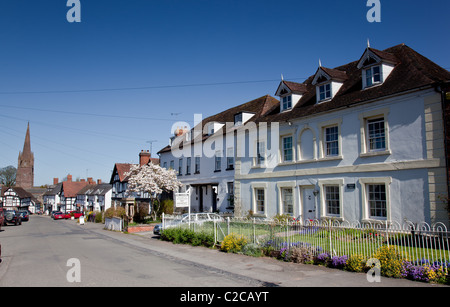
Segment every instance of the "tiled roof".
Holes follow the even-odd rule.
[[[404,44],[401,44],[382,51],[371,48],[371,51],[375,53],[384,59],[388,59],[397,63],[394,69],[386,80],[381,85],[368,88],[362,90],[362,70],[357,68],[358,61],[352,62],[334,69],[334,71],[345,71],[347,77],[339,91],[331,100],[321,103],[316,103],[316,88],[312,83],[314,75],[307,79],[302,85],[307,87],[307,91],[296,105],[291,111],[280,113],[279,107],[266,116],[259,119],[261,122],[268,121],[272,122],[276,121],[280,122],[289,120],[353,105],[354,104],[365,102],[412,90],[435,85],[440,82],[444,82],[450,80],[450,72],[442,68]]]
[[[82,182],[64,181],[63,184],[62,189],[64,193],[64,197],[66,198],[71,197],[76,197],[77,194],[79,190],[83,188],[90,183],[86,182]]]
[[[279,106],[279,101],[269,95],[266,95],[248,102],[226,110],[202,120],[202,130],[207,123],[215,122],[224,123],[230,122],[234,122],[234,115],[243,112],[254,113],[255,115],[248,121],[254,121],[263,116],[271,112]],[[164,152],[170,151],[170,146],[166,146],[158,152],[158,154]],[[202,139],[205,140],[210,136],[203,135]]]

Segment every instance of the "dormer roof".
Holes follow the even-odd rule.
[[[340,70],[336,69],[332,69],[320,66],[317,70],[314,76],[312,83],[314,85],[322,83],[326,81],[330,81],[331,80],[339,82],[343,82],[348,79],[348,77],[345,71]]]
[[[286,94],[299,94],[301,95],[307,92],[307,88],[305,84],[288,81],[282,80],[279,85],[275,95],[280,97]]]
[[[359,69],[363,67],[371,65],[371,64],[383,62],[395,65],[399,62],[398,61],[397,57],[393,54],[385,51],[381,51],[370,47],[368,47],[363,54],[360,59],[357,65],[358,70]]]

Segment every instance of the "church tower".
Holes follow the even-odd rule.
[[[16,177],[16,185],[25,189],[34,187],[34,155],[31,151],[30,134],[29,123],[28,123],[23,150],[23,151],[19,153],[18,162],[17,172]]]

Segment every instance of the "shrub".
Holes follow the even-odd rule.
[[[335,268],[339,268],[341,269],[345,267],[347,263],[348,257],[349,256],[344,255],[342,256],[335,256],[331,257],[331,266]]]
[[[314,261],[314,257],[310,249],[305,247],[293,247],[291,251],[290,258],[294,263],[313,263]]]
[[[125,209],[122,207],[121,207],[113,208],[115,207],[111,207],[107,209],[104,214],[105,218],[111,218],[116,217],[123,218],[125,215]]]
[[[331,258],[329,254],[327,253],[321,253],[317,255],[314,260],[315,260],[315,264],[328,266],[330,264]]]
[[[345,268],[346,269],[350,271],[357,272],[363,272],[366,266],[366,261],[365,257],[361,255],[356,254],[349,257],[348,257]]]
[[[250,243],[243,246],[242,250],[242,254],[249,256],[257,257],[261,257],[263,255],[263,251],[261,247],[258,245],[254,243]]]
[[[280,224],[284,224],[288,223],[292,221],[292,217],[290,215],[284,214],[278,214],[273,218],[276,223]]]
[[[244,236],[231,233],[225,237],[221,244],[221,250],[227,252],[232,252],[236,253],[241,251],[243,247],[247,244],[247,241]]]
[[[166,241],[170,241],[176,244],[189,244],[195,246],[203,246],[210,247],[214,245],[214,239],[213,235],[207,233],[201,232],[195,232],[189,229],[175,228],[168,228],[163,231],[161,235],[161,239]]]
[[[402,275],[403,264],[404,260],[401,255],[394,246],[383,246],[377,250],[377,252],[372,256],[380,261],[381,269],[381,274],[388,277],[401,277]]]
[[[103,217],[102,212],[96,211],[95,213],[94,211],[95,219],[95,223],[102,223],[103,221]]]

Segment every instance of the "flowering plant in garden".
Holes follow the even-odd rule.
[[[349,257],[345,255],[343,256],[333,256],[331,259],[331,266],[337,268],[344,268],[347,262],[348,258]]]
[[[448,268],[441,263],[437,262],[430,264],[429,261],[425,261],[421,260],[416,262],[404,261],[403,263],[401,276],[405,278],[417,281],[430,282],[434,282],[445,283],[446,279],[448,275]]]
[[[136,192],[147,192],[152,200],[153,200],[164,191],[174,191],[183,185],[177,178],[174,170],[168,170],[150,162],[150,163],[141,166],[139,165],[132,165],[129,172],[124,175],[129,176],[127,188],[127,193]],[[152,210],[155,218],[157,210]]]

